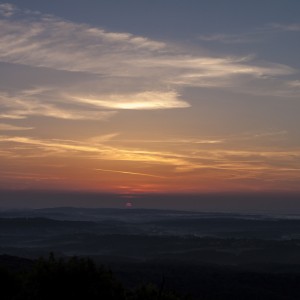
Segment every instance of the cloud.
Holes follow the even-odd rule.
[[[204,42],[217,42],[227,44],[243,44],[259,42],[263,42],[267,40],[271,36],[278,33],[290,31],[291,32],[296,32],[300,31],[300,23],[286,24],[275,23],[271,23],[259,28],[255,28],[251,31],[238,33],[218,33],[202,35],[198,36],[197,39]]]
[[[190,164],[183,155],[173,153],[166,151],[150,151],[142,149],[130,148],[128,149],[121,146],[110,146],[104,143],[107,136],[106,134],[103,138],[103,143],[101,144],[97,141],[95,144],[91,143],[91,140],[84,141],[60,140],[55,139],[49,140],[45,140],[36,138],[20,136],[0,136],[0,142],[4,145],[3,150],[9,153],[8,157],[40,157],[49,156],[76,157],[77,154],[81,158],[97,160],[143,162],[149,164],[179,166],[186,166]],[[22,145],[27,145],[26,153],[23,153],[23,147],[18,148],[18,146],[10,147],[11,143]]]
[[[88,139],[87,140],[88,143],[96,144],[100,144],[111,140],[115,138],[115,137],[119,135],[119,133],[110,133],[112,134],[107,134],[93,137]]]
[[[229,187],[232,183],[236,187],[244,184],[247,189],[254,187],[260,188],[268,186],[271,188],[286,187],[288,182],[291,189],[298,189],[300,176],[300,149],[285,149],[275,148],[268,150],[264,147],[260,148],[256,145],[251,148],[243,143],[239,143],[244,149],[235,147],[231,150],[229,145],[222,143],[218,143],[211,146],[203,144],[199,145],[193,143],[190,148],[179,144],[170,151],[164,148],[164,142],[160,146],[160,150],[152,151],[144,147],[143,143],[138,143],[138,147],[133,145],[129,148],[115,142],[114,134],[107,134],[96,138],[94,142],[89,139],[83,141],[55,139],[44,139],[29,137],[1,135],[0,140],[1,149],[0,156],[3,164],[12,162],[23,165],[30,161],[33,170],[43,170],[45,178],[53,176],[59,178],[63,173],[68,181],[72,180],[75,169],[81,174],[89,174],[86,180],[95,182],[95,178],[107,178],[95,172],[108,172],[136,176],[140,182],[145,178],[149,184],[156,182],[167,184],[165,188],[177,186],[186,191],[188,185],[194,188],[205,183]],[[63,162],[64,166],[64,171],[59,170],[58,172],[47,166],[53,159],[56,163]],[[20,175],[19,179],[26,181],[26,177]],[[29,176],[27,180],[35,180],[34,177]],[[117,177],[108,177],[115,181]],[[134,186],[140,185],[135,181]],[[10,181],[16,177],[12,175]],[[128,175],[126,180],[131,180]]]
[[[180,108],[189,107],[190,105],[186,102],[179,100],[178,94],[175,92],[164,92],[146,91],[141,93],[131,94],[112,94],[100,96],[100,98],[74,98],[74,100],[83,103],[90,104],[94,106],[103,107],[111,109],[131,109],[144,110],[153,109],[176,108]]]
[[[1,113],[0,114],[0,119],[25,119],[26,117],[27,116],[15,114]]]
[[[0,92],[0,107],[1,109],[0,118],[9,119],[23,119],[29,116],[41,116],[71,120],[106,120],[117,113],[113,111],[101,111],[89,109],[82,109],[82,107],[75,108],[62,106],[61,103],[51,103],[51,100],[47,100],[44,89],[34,89],[30,90],[26,90],[15,92],[13,96],[8,93]],[[42,101],[39,99],[42,98]]]
[[[79,120],[105,120],[116,113],[106,109],[118,110],[127,109],[137,110],[185,108],[190,106],[187,99],[182,99],[182,90],[187,87],[227,88],[244,93],[274,94],[296,97],[296,93],[288,89],[282,77],[296,73],[294,69],[282,64],[255,62],[252,56],[238,57],[223,56],[218,57],[192,53],[187,49],[177,49],[167,42],[158,41],[127,33],[112,32],[84,24],[76,23],[40,13],[20,10],[9,4],[1,4],[0,9],[4,18],[0,18],[0,62],[31,70],[26,77],[27,86],[19,88],[17,80],[12,88],[16,91],[13,96],[2,87],[1,118],[24,118],[30,116],[43,116]],[[227,37],[220,35],[207,39],[226,39]],[[35,69],[41,79],[31,74]],[[61,78],[59,83],[53,83],[57,77]],[[35,93],[26,94],[26,89]]]
[[[201,35],[197,37],[200,41],[209,42],[219,42],[227,44],[240,44],[257,42],[261,41],[262,36],[260,33],[256,32],[247,32],[249,33],[233,34],[228,34],[222,33],[205,35]]]
[[[17,9],[14,5],[7,3],[0,3],[0,15],[4,16],[5,17],[10,17],[14,14],[16,13]]]
[[[166,178],[162,176],[153,175],[151,174],[141,173],[125,171],[116,170],[102,169],[98,169],[100,168],[94,170],[98,171],[107,172],[108,172],[124,174],[143,176],[149,177],[160,178]]]
[[[273,29],[281,31],[298,32],[300,31],[300,23],[285,24],[277,23],[271,23],[273,24],[269,24],[268,28],[269,27]]]
[[[17,131],[30,130],[34,128],[32,127],[25,127],[10,125],[11,124],[0,123],[0,131]]]
[[[144,139],[146,140],[138,139],[114,139],[114,141],[130,143],[148,143],[153,144],[151,143],[158,144],[201,144],[205,145],[206,144],[210,145],[215,144],[219,144],[224,142],[224,139],[218,138],[220,139],[209,139],[189,138],[167,138],[163,139],[154,139],[156,140],[150,139]]]
[[[112,144],[115,133],[98,137],[94,142],[90,139],[84,141],[49,139],[41,139],[29,137],[13,136],[0,135],[0,140],[2,152],[0,156],[15,159],[21,158],[24,159],[29,158],[30,159],[39,157],[72,158],[78,161],[87,160],[111,162],[119,161],[134,163],[133,166],[138,162],[148,169],[150,165],[155,172],[146,174],[157,176],[179,176],[184,172],[188,172],[198,177],[203,172],[213,171],[215,176],[230,179],[234,176],[243,172],[245,177],[255,174],[264,174],[269,178],[275,177],[287,172],[291,171],[290,177],[300,176],[300,153],[299,149],[284,150],[275,149],[271,150],[259,149],[257,147],[245,149],[229,149],[230,145],[217,144],[212,147],[204,148],[203,144],[197,148],[181,147],[179,146],[172,149],[172,151],[164,150],[156,151],[146,149],[142,147],[125,147],[121,144]],[[169,172],[157,174],[163,166],[168,168]],[[115,171],[112,169],[100,168],[100,169]],[[265,136],[265,138],[271,138],[270,134]],[[114,170],[119,172],[123,172],[123,170]],[[144,172],[132,172],[135,173],[142,173]]]
[[[296,80],[292,81],[288,81],[287,84],[288,85],[291,87],[299,88],[300,86],[300,80]]]
[[[187,137],[183,138],[175,137],[171,138],[167,137],[163,139],[125,139],[120,137],[116,138],[118,136],[117,134],[113,135],[111,141],[129,144],[159,144],[163,145],[165,144],[184,145],[185,149],[189,145],[193,146],[198,145],[219,147],[243,142],[244,145],[248,140],[248,143],[254,142],[261,140],[269,142],[274,140],[279,141],[286,138],[288,133],[286,130],[280,130],[278,131],[271,131],[253,132],[249,132],[241,133],[237,135],[222,136],[206,137],[201,138],[193,137]]]
[[[78,110],[74,110],[67,108],[66,109],[55,107],[54,105],[48,104],[33,103],[32,107],[27,107],[24,109],[22,109],[11,111],[12,115],[16,117],[33,116],[44,116],[48,117],[64,119],[69,120],[107,120],[116,113],[112,111],[96,111]]]
[[[98,74],[127,72],[125,69],[128,65],[125,59],[130,57],[139,56],[149,53],[158,51],[164,48],[166,44],[159,42],[150,40],[146,38],[132,35],[128,33],[119,33],[107,32],[99,28],[94,28],[84,24],[78,24],[66,21],[53,17],[46,16],[41,15],[34,20],[26,13],[22,18],[14,19],[7,19],[0,20],[1,30],[0,49],[0,57],[2,61],[22,64],[39,67],[47,67],[59,70],[86,72]],[[120,64],[116,70],[114,70],[116,62]]]
[[[39,173],[21,172],[1,172],[0,170],[0,175],[1,179],[5,178],[17,180],[28,180],[33,181],[31,180],[38,181],[44,181],[55,180],[59,181],[66,178],[59,176],[61,177],[55,176],[47,175]]]

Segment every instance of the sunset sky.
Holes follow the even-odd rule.
[[[291,192],[300,193],[300,0],[254,0],[250,1],[222,0],[55,0],[51,1],[31,0],[0,1],[0,190],[65,190],[125,194],[154,193]]]

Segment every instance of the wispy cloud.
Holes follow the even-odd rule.
[[[292,81],[288,81],[287,84],[288,85],[291,87],[295,88],[299,88],[300,86],[300,80],[294,80]]]
[[[249,43],[262,42],[266,41],[270,37],[276,34],[283,32],[296,32],[300,31],[300,23],[285,24],[279,23],[271,23],[261,27],[255,28],[249,31],[236,33],[217,33],[202,35],[198,36],[197,39],[204,42],[218,42],[226,44],[245,44]]]
[[[97,136],[90,138],[87,139],[87,143],[97,144],[101,144],[105,142],[109,141],[113,139],[119,135],[119,133],[111,133],[109,134],[108,134]]]
[[[0,119],[24,119],[27,117],[25,116],[22,114],[23,115],[14,114],[14,112],[10,113],[0,113]]]
[[[157,178],[164,178],[166,177],[155,175],[143,173],[134,172],[124,171],[117,170],[101,169],[98,168],[94,170],[98,171],[107,172],[108,172],[124,174],[143,176]]]
[[[103,29],[73,22],[36,12],[23,11],[9,4],[1,4],[0,12],[0,62],[35,68],[40,72],[43,84],[37,85],[38,78],[27,76],[28,90],[35,86],[34,93],[26,94],[24,87],[19,89],[17,95],[2,94],[2,118],[21,118],[37,115],[67,119],[106,119],[115,113],[101,110],[110,109],[116,110],[129,109],[141,110],[150,109],[184,108],[190,106],[187,99],[182,99],[181,90],[188,86],[220,88],[229,88],[248,93],[262,93],[266,92],[275,94],[284,87],[276,83],[284,81],[282,77],[296,73],[294,69],[283,64],[255,62],[254,57],[232,57],[224,56],[218,57],[192,53],[187,49],[177,49],[167,42],[157,41],[128,33],[110,32]],[[49,70],[65,72],[60,84],[52,85],[53,77]],[[239,36],[216,35],[201,38],[208,40],[219,39],[237,41]],[[80,81],[73,81],[71,73],[90,77]],[[251,85],[257,81],[264,88],[256,89]],[[292,97],[297,96],[285,86],[285,94],[290,93]],[[271,77],[272,89],[267,83]]]
[[[96,142],[92,143],[90,139],[86,141],[64,140],[46,140],[28,137],[12,136],[0,136],[0,143],[2,143],[3,156],[29,158],[42,156],[57,157],[72,157],[81,160],[85,160],[141,162],[146,165],[159,166],[170,166],[174,172],[199,172],[196,170],[216,170],[230,172],[248,172],[252,174],[254,172],[263,172],[267,174],[271,172],[277,173],[285,172],[289,170],[293,170],[297,173],[300,169],[300,150],[296,149],[288,150],[282,150],[276,149],[272,150],[259,149],[255,148],[246,150],[240,149],[230,150],[220,143],[219,147],[205,149],[204,147],[190,149],[185,147],[177,149],[171,152],[166,150],[155,151],[142,148],[133,147],[127,148],[120,145],[112,145],[114,134],[110,135],[104,135],[101,143],[101,136]],[[149,175],[162,176],[164,175],[151,174]],[[112,169],[102,169],[105,170],[114,170]]]
[[[163,139],[114,139],[111,141],[117,141],[122,143],[126,143],[143,144],[143,143],[150,144],[198,144],[204,144],[202,145],[209,144],[207,145],[218,144],[223,143],[225,140],[221,138],[210,139],[190,138],[167,138]]]
[[[257,42],[261,41],[261,39],[263,35],[262,33],[254,32],[250,32],[246,33],[234,34],[229,34],[221,33],[205,35],[201,35],[197,37],[200,41],[209,42],[219,42],[227,44],[240,44]]]
[[[276,30],[282,31],[299,32],[300,30],[300,23],[285,24],[279,23],[272,23],[267,26],[269,27]]]
[[[119,135],[114,135],[111,140],[114,142],[138,144],[172,144],[177,145],[184,144],[185,146],[190,145],[211,145],[215,147],[221,147],[230,144],[240,142],[244,142],[248,141],[251,142],[261,140],[267,141],[282,140],[283,138],[287,138],[288,132],[285,130],[281,130],[277,131],[269,131],[253,132],[249,132],[241,133],[237,135],[221,136],[205,137],[201,138],[193,137],[187,137],[183,138],[175,137],[167,137],[163,139],[128,139],[117,137]]]
[[[180,108],[189,107],[190,105],[186,102],[179,100],[178,94],[175,92],[164,92],[146,91],[141,93],[131,94],[118,94],[102,95],[98,98],[80,98],[82,97],[72,98],[76,101],[83,103],[90,104],[95,106],[108,108],[111,109],[133,109],[142,110],[153,109],[176,108]]]
[[[30,91],[28,90],[19,91],[13,95],[9,95],[8,93],[0,92],[0,107],[2,111],[0,114],[0,118],[9,119],[23,119],[29,116],[43,116],[55,118],[74,120],[84,120],[88,119],[95,120],[106,120],[115,114],[117,112],[109,111],[94,110],[80,107],[67,107],[58,102],[52,104],[50,100],[47,101],[44,91],[38,89]]]
[[[124,58],[144,55],[144,50],[146,53],[156,52],[165,47],[164,43],[150,40],[146,38],[132,35],[128,33],[119,33],[107,32],[99,28],[94,28],[84,24],[78,24],[62,20],[53,16],[43,15],[33,15],[29,12],[23,12],[23,15],[19,14],[17,18],[5,18],[0,20],[1,30],[1,47],[0,56],[2,61],[17,63],[40,67],[47,67],[62,70],[97,73],[95,74],[113,73],[117,62],[122,64],[115,70],[118,76],[124,67],[128,66]],[[126,69],[123,69],[123,73],[126,74]],[[118,56],[122,53],[122,57]]]
[[[43,181],[56,180],[58,181],[66,178],[63,177],[61,175],[60,177],[56,176],[47,175],[39,173],[25,172],[1,172],[0,170],[0,178],[5,178],[21,180],[28,180],[33,181],[31,180],[38,181]]]
[[[149,164],[164,164],[178,166],[189,164],[183,155],[165,151],[160,152],[134,148],[127,149],[121,146],[117,147],[98,143],[92,144],[90,140],[86,141],[58,140],[44,140],[30,137],[12,136],[0,136],[0,143],[13,143],[31,146],[25,150],[27,150],[27,154],[30,157],[45,155],[51,156],[64,155],[68,156],[72,154],[74,156],[83,154],[82,158],[100,160],[135,161],[145,162]],[[8,146],[8,148],[3,148],[14,153],[14,157],[18,152],[18,147],[12,148]],[[25,157],[26,154],[22,153],[23,149],[21,146],[19,155]]]
[[[18,131],[29,130],[33,129],[33,127],[29,127],[15,126],[10,124],[0,123],[0,131]]]
[[[8,3],[0,3],[0,15],[4,16],[5,17],[9,17],[13,15],[13,14],[17,12],[17,8],[13,5]]]

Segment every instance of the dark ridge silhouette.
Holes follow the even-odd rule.
[[[21,271],[28,270],[33,267],[34,262],[33,260],[21,257],[19,257],[3,254],[5,255],[0,255],[0,268],[5,269],[12,271]]]
[[[22,300],[59,298],[66,299],[124,299],[128,300],[149,299],[188,299],[180,295],[192,295],[194,299],[204,300],[223,299],[273,299],[300,299],[300,219],[296,216],[273,216],[252,214],[194,213],[179,211],[132,209],[108,209],[70,208],[66,207],[53,209],[0,211],[0,281],[2,292],[0,299]],[[56,257],[52,255],[47,259],[36,259],[40,257],[48,257],[49,252],[54,252]]]

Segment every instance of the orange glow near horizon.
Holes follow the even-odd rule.
[[[217,143],[211,143],[201,144],[201,149],[197,151],[188,149],[194,146],[192,141],[174,140],[166,145],[165,141],[159,141],[143,143],[143,141],[135,142],[130,148],[122,145],[127,141],[106,140],[99,143],[92,143],[91,139],[79,141],[71,140],[44,140],[31,138],[9,137],[1,136],[0,140],[4,147],[0,157],[2,168],[0,172],[1,188],[28,189],[51,189],[76,190],[119,193],[180,193],[227,192],[232,191],[239,192],[273,190],[290,191],[298,191],[299,169],[290,166],[291,161],[300,157],[300,152],[294,151],[282,151],[230,150],[228,145]],[[279,160],[281,165],[276,165]]]

